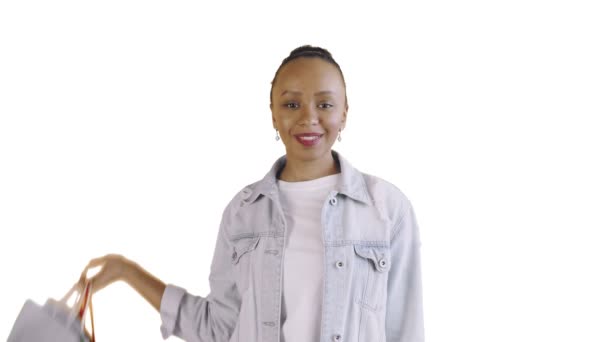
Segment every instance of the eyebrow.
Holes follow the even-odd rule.
[[[314,96],[325,95],[333,95],[334,93],[333,91],[325,90],[326,91],[321,91],[314,93]],[[282,96],[288,93],[291,93],[296,95],[300,95],[303,93],[298,91],[296,91],[286,90],[282,92],[280,96]]]

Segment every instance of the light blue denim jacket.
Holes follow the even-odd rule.
[[[415,216],[409,200],[397,187],[380,178],[360,172],[349,164],[343,156],[332,150],[333,158],[339,162],[340,172],[337,188],[330,193],[322,209],[322,223],[324,247],[324,285],[321,317],[310,317],[321,320],[321,342],[423,342],[424,338],[420,260],[420,240]],[[279,158],[263,179],[246,187],[231,200],[224,211],[218,234],[209,277],[210,291],[207,297],[196,296],[177,286],[168,284],[161,300],[161,331],[164,338],[174,335],[188,341],[219,342],[280,342],[283,256],[285,243],[285,219],[279,199],[276,174],[285,166],[286,156]]]

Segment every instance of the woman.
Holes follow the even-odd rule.
[[[133,262],[120,255],[110,255],[92,260],[82,273],[81,285],[89,268],[103,266],[91,280],[95,292],[118,280],[126,281],[161,314],[163,338],[174,335],[188,341],[223,342],[245,341],[249,342],[342,341],[424,341],[418,229],[411,204],[398,188],[384,180],[358,171],[341,155],[332,149],[335,139],[339,141],[346,122],[348,109],[344,78],[341,69],[327,50],[306,45],[293,50],[277,70],[271,88],[270,107],[277,140],[282,139],[287,153],[277,160],[263,179],[246,187],[231,200],[223,214],[210,271],[210,293],[205,297],[196,296],[177,286],[164,283]]]

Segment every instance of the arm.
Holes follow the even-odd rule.
[[[160,309],[162,322],[161,331],[164,338],[174,335],[188,341],[213,342],[223,342],[228,341],[236,325],[241,303],[241,297],[237,290],[231,263],[232,250],[224,231],[221,227],[217,239],[209,276],[210,294],[206,297],[196,296],[188,293],[182,288],[172,285],[168,285],[162,298]]]
[[[158,311],[160,311],[161,299],[166,286],[164,283],[137,264],[121,255],[115,254],[109,254],[105,256],[91,260],[82,273],[78,284],[81,290],[84,288],[85,280],[91,281],[94,293],[117,281],[124,281],[137,291],[143,297]],[[102,267],[92,278],[87,278],[87,273],[90,268]]]
[[[196,296],[179,287],[164,283],[135,263],[120,255],[110,254],[103,257],[91,260],[83,272],[80,281],[80,285],[83,289],[88,269],[101,266],[99,272],[90,278],[94,293],[116,281],[125,281],[152,305],[161,315],[162,324],[161,332],[164,339],[174,335],[186,341],[215,342],[227,342],[235,327],[240,307],[241,298],[236,288],[235,281],[231,266],[231,246],[221,227],[217,237],[210,277],[210,294],[206,297]]]
[[[167,285],[141,267],[133,262],[128,261],[126,271],[124,275],[124,280],[154,307],[158,311],[160,311],[161,303],[161,299]]]
[[[424,342],[424,329],[422,303],[422,281],[421,276],[419,232],[414,212],[410,202],[406,200],[404,212],[393,230],[391,241],[391,265],[388,282],[386,324],[387,342]]]

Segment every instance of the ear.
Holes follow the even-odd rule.
[[[273,129],[276,129],[276,120],[273,113],[272,112],[272,102],[269,106],[270,110],[271,110],[271,114],[273,126]]]
[[[344,111],[342,115],[342,131],[345,127],[348,111],[348,104],[346,104],[345,107]]]

